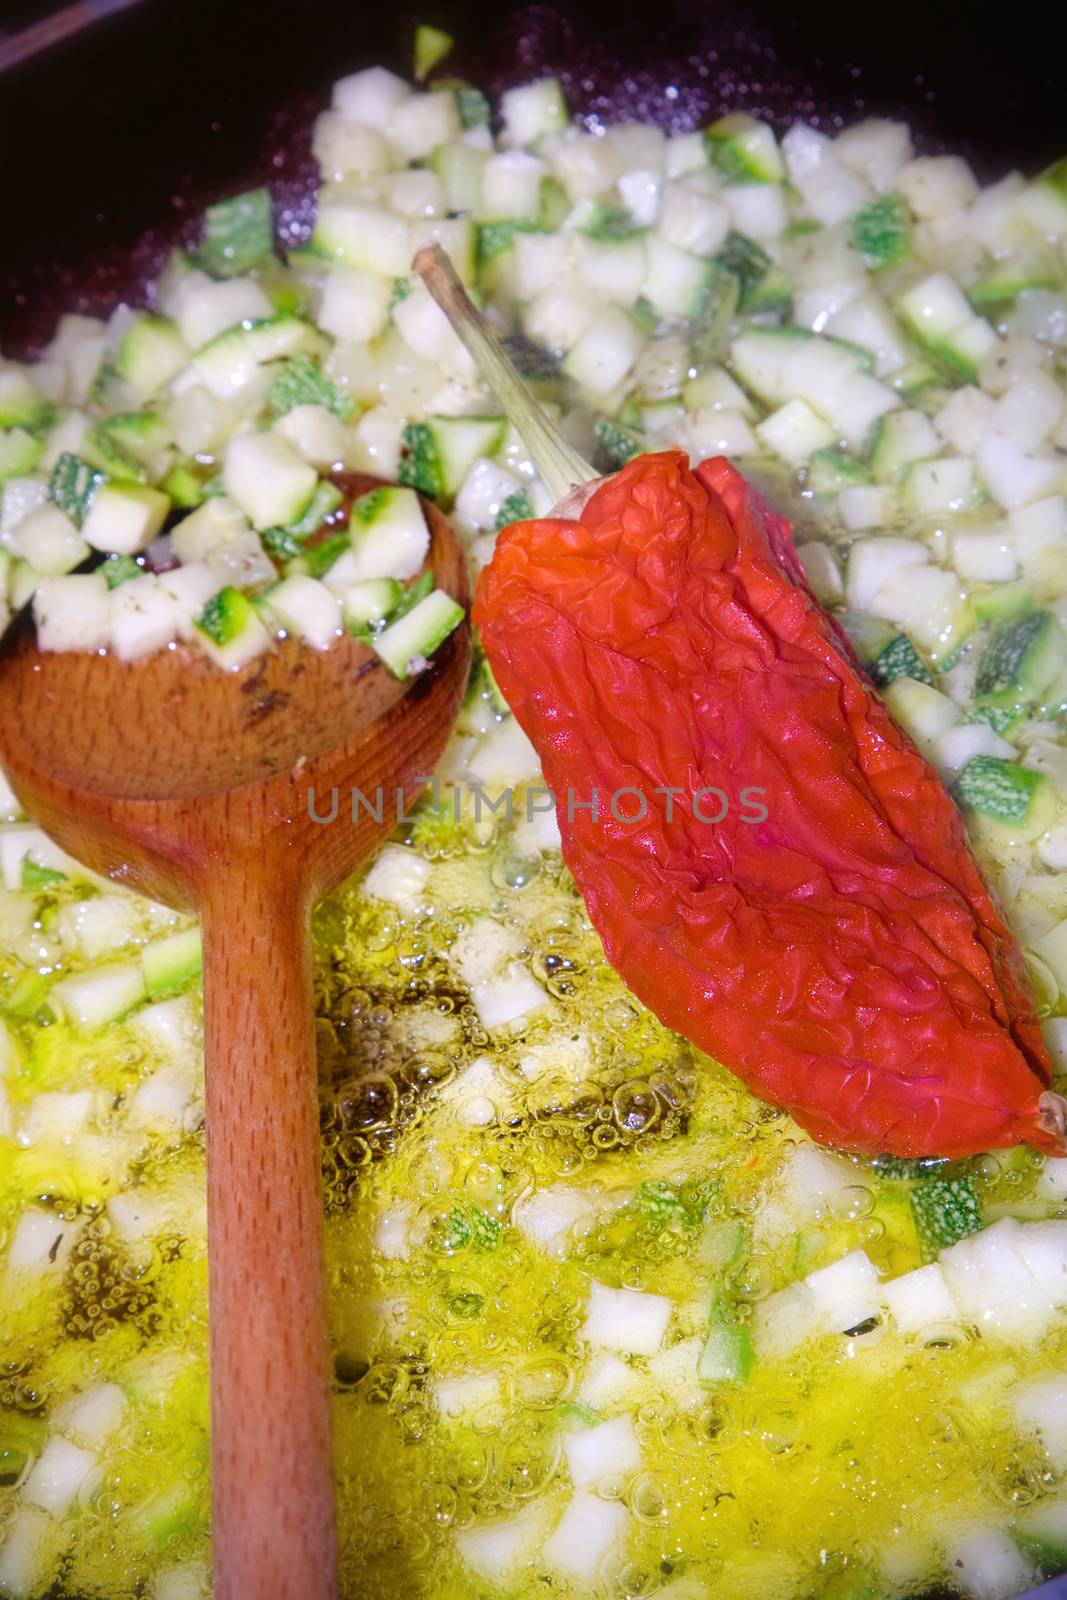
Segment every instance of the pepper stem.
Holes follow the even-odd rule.
[[[541,409],[485,318],[472,303],[447,254],[437,243],[420,248],[412,264],[472,357],[483,380],[492,387],[506,415],[525,443],[538,474],[555,500],[561,500],[573,487],[594,481],[600,475],[569,446]]]

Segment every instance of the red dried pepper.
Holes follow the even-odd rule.
[[[577,520],[558,517],[516,524],[502,534],[479,588],[474,617],[500,688],[540,754],[546,781],[557,797],[564,853],[612,964],[644,1004],[826,1143],[872,1153],[958,1157],[1021,1141],[1050,1151],[1062,1147],[1062,1101],[1048,1093],[1050,1064],[1025,983],[1021,957],[969,850],[961,819],[934,772],[892,720],[855,662],[846,638],[805,587],[788,528],[722,457],[690,470],[683,454],[642,455],[595,491]],[[684,798],[708,787],[736,797],[741,787],[763,789],[766,820],[735,804],[715,827],[697,820]],[[636,790],[649,802],[643,822],[616,821],[606,800],[621,789]],[[596,788],[604,808],[597,819],[585,808]],[[628,796],[616,809],[634,815],[640,801]]]

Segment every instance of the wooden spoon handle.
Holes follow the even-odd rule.
[[[307,898],[261,860],[235,863],[215,873],[201,909],[204,935],[209,1287],[211,1355],[214,1588],[215,1600],[335,1600],[337,1587],[319,1135]]]

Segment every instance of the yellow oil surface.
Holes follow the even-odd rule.
[[[454,826],[425,815],[397,841],[430,865],[419,903],[402,910],[350,884],[318,910],[314,927],[344,1600],[654,1596],[724,1600],[873,1600],[950,1582],[945,1553],[972,1526],[1008,1528],[1057,1484],[1038,1440],[1019,1431],[1009,1400],[1017,1382],[1067,1364],[1067,1317],[1037,1345],[1010,1344],[963,1329],[928,1344],[905,1340],[884,1323],[858,1336],[821,1336],[781,1361],[758,1356],[746,1382],[701,1387],[694,1363],[714,1302],[744,1325],[767,1294],[858,1247],[890,1276],[921,1262],[905,1182],[862,1162],[820,1214],[799,1215],[783,1201],[782,1171],[804,1135],[644,1011],[610,970],[557,852],[531,849],[506,821]],[[54,1146],[0,1139],[0,1203],[8,1234],[28,1204],[54,1217],[62,1240],[47,1271],[7,1279],[0,1340],[0,1542],[25,1512],[21,1492],[64,1399],[102,1381],[122,1387],[126,1411],[65,1517],[36,1516],[42,1595],[117,1600],[146,1594],[160,1570],[206,1563],[209,1531],[203,1141],[195,1125],[168,1137],[135,1129],[127,1115],[132,1090],[158,1063],[131,1018],[87,1039],[32,1006],[27,1015],[9,1017],[8,1095],[16,1108],[44,1092],[98,1088],[95,1130]],[[540,1553],[571,1495],[564,1448],[568,1433],[626,1413],[640,1442],[640,1466],[596,1484],[596,1494],[626,1507],[625,1531],[589,1578],[572,1579]],[[630,1357],[626,1396],[592,1409],[578,1399],[593,1356],[581,1333],[592,1281],[669,1296],[668,1357]],[[544,1001],[509,1028],[485,1030],[455,957],[472,928],[501,940],[509,960],[539,983]],[[1033,1192],[1037,1161],[1015,1152],[972,1164],[986,1216],[1054,1214]],[[463,1535],[526,1511],[532,1536],[499,1581],[467,1563]],[[547,1250],[521,1224],[532,1197],[547,1190],[581,1196],[584,1214]],[[108,1201],[130,1189],[158,1209],[151,1238],[129,1242],[114,1225]]]

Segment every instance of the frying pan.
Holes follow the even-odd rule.
[[[46,342],[62,310],[106,314],[119,299],[136,299],[174,242],[194,237],[202,205],[251,182],[269,181],[275,196],[282,239],[295,244],[307,236],[316,171],[310,156],[310,122],[336,76],[375,61],[408,71],[413,16],[329,0],[81,0],[46,44],[3,72],[1,104],[3,259],[0,269],[0,336],[5,354],[30,355]],[[445,8],[429,4],[417,19],[446,26],[460,42],[448,66],[495,92],[538,74],[559,74],[577,113],[590,127],[627,118],[651,120],[675,132],[701,126],[723,110],[742,108],[781,124],[800,118],[830,131],[867,114],[909,120],[923,150],[964,153],[986,181],[1017,165],[1031,170],[1063,153],[1064,58],[1047,26],[985,28],[975,9],[915,0],[810,5],[768,0],[751,10],[727,0],[657,0],[641,9],[619,0],[570,0],[566,7],[455,0]],[[1,20],[10,42],[51,9],[29,0],[6,0]],[[1067,1600],[1066,1576],[1035,1590],[1028,1600]]]

